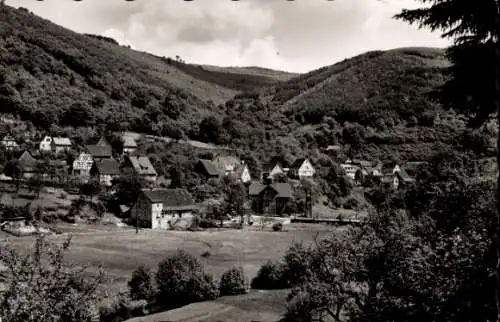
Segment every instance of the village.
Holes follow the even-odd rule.
[[[5,154],[9,155],[11,159],[7,162],[0,180],[3,184],[19,186],[24,185],[30,190],[53,186],[63,183],[75,193],[81,193],[83,186],[92,183],[99,185],[98,189],[114,195],[116,181],[125,173],[130,173],[141,180],[140,192],[131,200],[119,202],[118,216],[137,228],[172,229],[179,220],[189,220],[196,214],[203,214],[199,207],[204,201],[194,197],[186,188],[170,187],[170,182],[156,171],[148,155],[140,153],[136,137],[121,132],[120,139],[123,145],[119,154],[103,135],[93,144],[88,144],[77,150],[68,137],[54,137],[46,135],[30,150],[25,143],[20,143],[10,134],[6,134],[0,142]],[[225,178],[242,183],[245,187],[248,204],[248,213],[258,216],[289,218],[319,217],[312,211],[312,205],[307,203],[307,189],[305,191],[306,203],[299,213],[288,205],[295,199],[304,197],[294,193],[306,183],[314,182],[317,175],[315,167],[308,158],[298,158],[292,162],[290,167],[284,167],[278,162],[265,164],[261,173],[253,173],[245,162],[225,151],[217,154],[211,159],[198,159],[194,171],[208,182],[220,182]],[[323,149],[342,170],[345,177],[358,189],[368,186],[379,186],[385,189],[395,190],[412,184],[415,180],[412,176],[421,162],[408,162],[403,165],[392,162],[369,161],[350,158],[339,160],[334,152],[338,150],[339,146],[329,146]],[[13,192],[5,192],[0,199],[2,206],[26,207],[31,212],[41,211],[35,206],[37,201],[14,202]],[[68,157],[70,151],[77,157],[72,160]],[[232,213],[233,218],[243,215]],[[24,218],[9,216],[20,220]]]

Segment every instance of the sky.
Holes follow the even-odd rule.
[[[112,37],[120,43],[135,49],[167,57],[179,56],[188,63],[224,66],[256,66],[301,73],[328,65],[370,50],[386,49],[415,46],[444,47],[450,43],[438,34],[392,19],[403,8],[416,8],[419,4],[413,0],[297,0],[293,1],[279,0],[195,0],[191,1],[175,0],[139,0],[128,2],[124,0],[83,0],[79,2],[68,0],[7,0],[6,4],[16,7],[21,6],[46,19],[80,33],[90,33]]]

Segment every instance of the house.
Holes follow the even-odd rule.
[[[212,160],[212,162],[219,171],[225,175],[227,175],[235,171],[236,169],[242,162],[239,158],[232,156],[218,156]]]
[[[252,206],[252,210],[256,213],[261,214],[267,213],[268,214],[282,215],[286,213],[288,204],[292,197],[292,189],[289,183],[274,183],[267,185],[265,185],[259,182],[252,182],[249,187],[249,194]]]
[[[216,167],[210,160],[202,159],[200,159],[195,166],[195,171],[206,177],[208,179],[213,178],[215,179],[220,177],[221,176],[221,172]]]
[[[91,155],[94,160],[104,159],[108,159],[112,157],[112,151],[111,147],[102,145],[88,145],[86,148],[86,152]]]
[[[397,189],[399,186],[399,180],[397,175],[393,174],[387,174],[380,177],[380,184],[385,187],[391,189]]]
[[[238,165],[232,175],[235,179],[240,181],[246,184],[247,182],[248,184],[251,180],[251,177],[249,169],[247,165],[243,163],[239,165]]]
[[[26,179],[28,179],[34,177],[38,171],[38,162],[28,151],[24,151],[23,153],[18,159],[19,166],[21,170],[22,174],[22,176]]]
[[[113,180],[120,176],[120,165],[116,160],[112,159],[103,159],[95,161],[94,162],[90,171],[90,175],[99,180],[100,184],[108,187],[112,186]]]
[[[396,172],[396,176],[398,177],[399,185],[400,186],[406,186],[410,185],[415,182],[415,178],[414,180],[404,169],[400,169],[402,170]]]
[[[87,180],[90,175],[90,171],[92,167],[94,160],[91,154],[83,152],[79,154],[79,155],[74,161],[72,166],[73,172],[73,174],[78,176],[80,177],[85,181]]]
[[[123,153],[126,154],[131,154],[137,151],[138,146],[134,138],[129,136],[123,136]]]
[[[382,174],[394,174],[399,171],[401,171],[401,169],[399,165],[394,162],[390,162],[383,164],[381,170]]]
[[[412,161],[410,162],[406,162],[404,166],[406,172],[411,176],[415,177],[421,168],[421,167],[426,165],[426,162]]]
[[[191,217],[196,209],[196,206],[192,197],[185,189],[154,189],[152,190],[142,190],[139,195],[135,203],[131,209],[131,221],[136,223],[138,227],[157,229],[170,229],[179,218]]]
[[[157,178],[157,173],[152,164],[150,160],[147,156],[126,156],[123,167],[131,169],[134,173],[140,177],[147,183],[151,185],[155,185]]]
[[[263,170],[261,177],[261,180],[272,179],[277,175],[280,174],[286,175],[284,170],[279,163],[275,162],[274,162],[264,165]]]
[[[59,153],[64,151],[68,151],[70,150],[72,145],[70,139],[65,137],[53,137],[51,143],[51,150],[55,152],[55,153]]]
[[[50,136],[45,136],[39,144],[39,150],[42,152],[47,152],[52,151],[52,137]]]
[[[340,164],[341,168],[343,169],[347,176],[353,180],[355,180],[357,170],[361,168],[353,163],[352,160],[349,159],[344,162],[345,163]]]
[[[0,144],[7,150],[13,150],[19,148],[19,146],[18,144],[12,135],[8,134],[0,141]]]
[[[304,158],[300,158],[296,160],[295,161],[290,168],[290,176],[296,178],[309,178],[313,177],[315,173],[315,169],[314,168],[308,159]]]

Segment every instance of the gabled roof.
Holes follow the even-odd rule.
[[[338,145],[328,145],[325,150],[328,151],[338,151],[342,150],[342,146]]]
[[[90,154],[94,157],[101,158],[108,158],[112,156],[112,151],[111,147],[107,146],[93,145],[88,145],[86,148],[89,154]]]
[[[137,148],[138,145],[137,144],[134,138],[129,136],[123,136],[123,147],[126,148]]]
[[[38,163],[38,162],[28,151],[24,151],[20,157],[18,159],[19,165],[22,167],[35,167]]]
[[[118,162],[113,159],[102,159],[104,160],[99,160],[94,163],[97,170],[100,175],[119,175],[120,173],[120,167]]]
[[[290,168],[295,169],[297,169],[301,167],[303,163],[308,159],[305,158],[300,158],[296,159],[293,163]]]
[[[218,156],[212,160],[213,164],[219,169],[225,172],[228,168],[232,168],[237,166],[237,165],[241,164],[241,160],[238,158],[234,156]]]
[[[266,186],[259,182],[255,181],[252,181],[249,187],[249,195],[254,196],[259,195],[266,187]]]
[[[132,166],[138,175],[157,175],[157,173],[153,166],[148,157],[144,156],[128,156],[128,159],[132,165]]]
[[[237,166],[236,167],[234,173],[235,176],[239,178],[241,177],[245,169],[248,169],[248,166],[245,164],[241,164]]]
[[[1,140],[6,141],[14,141],[15,143],[15,138],[10,134],[8,134]]]
[[[283,169],[281,165],[277,162],[269,162],[263,166],[263,172],[271,172],[277,165],[283,172]]]
[[[405,182],[414,182],[415,180],[403,169],[399,170],[401,171],[396,172],[399,178]]]
[[[396,162],[388,162],[383,164],[381,169],[382,173],[392,173],[393,170],[396,165],[397,165]]]
[[[53,136],[52,141],[56,146],[71,146],[71,142],[69,138],[63,137],[54,137]]]
[[[187,190],[183,189],[154,189],[152,190],[143,190],[144,195],[148,199],[153,203],[163,203],[163,210],[176,210],[193,209],[196,207],[193,199]]]
[[[219,171],[213,163],[209,160],[204,159],[200,159],[199,162],[203,168],[204,168],[207,173],[208,174],[212,176],[216,176],[220,175],[220,173]]]
[[[102,136],[99,140],[95,145],[100,146],[104,146],[111,147],[111,145],[105,137],[106,136]]]
[[[288,183],[275,183],[268,185],[261,184],[260,182],[255,182],[255,181],[250,184],[249,189],[249,195],[254,196],[260,195],[266,188],[274,189],[277,193],[277,197],[284,198],[291,198],[292,196],[292,189],[290,184]]]
[[[273,189],[278,193],[277,197],[284,198],[291,198],[292,196],[292,189],[289,183],[274,183],[269,186]]]

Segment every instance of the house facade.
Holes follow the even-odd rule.
[[[85,181],[87,181],[90,175],[90,171],[92,167],[94,161],[92,155],[88,153],[82,152],[84,153],[80,153],[78,157],[74,160],[72,167],[73,171],[73,175],[79,176],[79,177]]]
[[[23,178],[28,179],[33,177],[37,174],[38,170],[38,162],[28,151],[24,151],[22,155],[20,156],[18,160],[19,166],[21,170]]]
[[[9,150],[13,150],[19,148],[19,146],[18,144],[12,135],[8,134],[0,141],[0,143],[3,147],[4,149]]]
[[[107,187],[111,187],[113,183],[113,180],[120,176],[120,167],[118,162],[113,159],[104,159],[102,160],[94,161],[94,162],[90,171],[90,175],[98,180],[100,184]]]
[[[253,211],[258,214],[271,214],[279,216],[286,214],[288,204],[292,197],[292,189],[289,183],[274,183],[269,185],[265,185],[258,182],[252,182],[249,187],[249,194]]]
[[[126,154],[131,154],[136,152],[138,148],[138,146],[134,138],[133,138],[129,136],[123,136],[123,153]]]
[[[52,138],[51,147],[52,151],[56,152],[54,153],[59,153],[70,150],[72,145],[70,139],[68,138],[58,137],[54,137]]]
[[[349,159],[344,162],[345,163],[340,164],[341,168],[343,169],[347,176],[353,180],[355,180],[357,170],[361,168],[360,167],[352,163],[352,160]]]
[[[52,137],[48,136],[46,136],[40,141],[39,146],[39,151],[43,152],[47,152],[52,151]]]
[[[301,179],[304,178],[310,178],[314,176],[315,172],[315,170],[311,163],[308,159],[304,158],[300,158],[295,161],[292,165],[290,169],[290,176]]]
[[[131,221],[136,223],[138,227],[157,229],[169,229],[181,218],[192,217],[196,207],[193,199],[189,193],[184,189],[155,189],[151,190],[142,190],[130,211]]]
[[[251,180],[250,170],[246,164],[241,164],[243,165],[238,166],[235,172],[236,179],[246,184],[247,182],[248,184]]]
[[[265,166],[264,167],[264,171],[263,171],[261,176],[261,180],[272,179],[277,175],[280,174],[286,175],[284,170],[279,163],[272,163]]]

